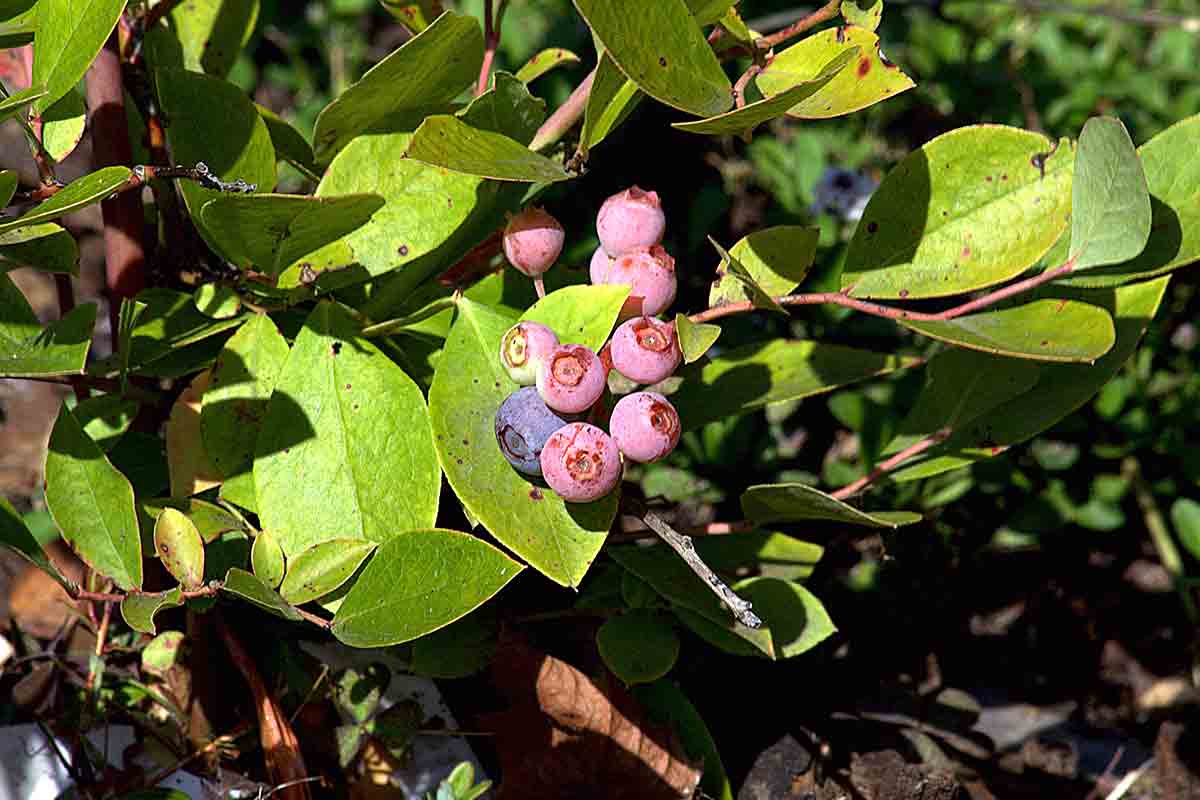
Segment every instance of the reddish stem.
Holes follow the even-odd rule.
[[[568,98],[539,128],[529,146],[530,150],[539,151],[560,140],[584,114],[596,72],[594,68]]]
[[[830,494],[833,498],[844,500],[862,491],[880,478],[884,476],[909,459],[944,441],[953,431],[949,428],[944,428],[902,450],[879,464],[867,475]]]
[[[484,0],[484,11],[483,9],[485,49],[475,92],[476,97],[482,94],[486,91],[500,37],[500,17],[494,12],[494,0]]]
[[[831,0],[826,5],[786,27],[774,33],[755,41],[755,46],[762,50],[767,50],[800,34],[819,24],[835,17],[839,13],[843,0]]]

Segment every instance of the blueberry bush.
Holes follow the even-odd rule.
[[[1200,115],[1177,120],[1169,103],[1139,102],[1128,114],[1093,114],[1080,85],[1051,107],[1061,138],[1004,123],[964,123],[910,150],[878,181],[847,172],[842,189],[870,184],[867,202],[817,202],[788,170],[805,170],[805,151],[758,130],[875,113],[915,86],[910,74],[959,58],[965,46],[932,24],[886,54],[880,45],[881,0],[834,0],[774,30],[751,30],[733,0],[574,0],[573,19],[591,34],[586,53],[554,47],[513,59],[503,0],[468,9],[433,0],[383,0],[407,35],[354,81],[338,74],[329,102],[288,121],[252,99],[234,69],[256,29],[259,3],[21,0],[0,4],[0,47],[21,49],[27,71],[4,85],[0,118],[19,124],[41,176],[36,186],[0,174],[0,376],[66,383],[73,392],[58,412],[45,459],[45,502],[58,533],[88,567],[82,583],[61,574],[13,507],[0,504],[0,542],[50,573],[76,602],[116,610],[110,636],[132,649],[158,641],[177,607],[198,615],[255,610],[354,649],[407,645],[414,672],[453,678],[484,668],[507,621],[490,612],[513,582],[574,589],[573,610],[608,609],[594,642],[603,664],[647,706],[684,720],[703,792],[731,796],[720,758],[689,700],[669,681],[685,635],[724,655],[792,660],[830,638],[838,621],[803,583],[824,550],[796,535],[815,522],[876,533],[917,526],[936,504],[910,487],[955,490],[949,482],[1118,391],[1110,381],[1130,365],[1176,271],[1200,259]],[[671,210],[687,203],[655,189],[655,175],[603,189],[604,202],[582,209],[572,187],[597,182],[632,120],[651,119],[671,142],[707,137],[777,166],[768,189],[790,216],[729,241]],[[862,461],[849,467],[736,486],[737,518],[689,525],[661,468],[704,460],[738,471],[736,425],[822,394],[860,435]],[[97,305],[73,300],[80,250],[62,218],[96,203],[102,210],[109,325],[97,325]],[[904,345],[880,350],[872,337],[797,335],[790,322],[809,313],[827,333],[846,320],[867,319],[905,334]],[[20,267],[54,275],[61,316],[44,325],[6,272]],[[904,414],[873,414],[864,387],[879,379],[908,381]],[[55,171],[88,133],[95,165],[68,183]],[[820,214],[836,206],[845,227],[804,217],[812,204]],[[946,98],[968,120],[981,118],[967,96]],[[1194,502],[1175,514],[1180,529],[1196,530]],[[1024,57],[1051,57],[1056,47],[1035,39]],[[806,146],[849,149],[818,134]],[[533,90],[559,80],[549,102]],[[330,23],[336,42],[353,31]]]

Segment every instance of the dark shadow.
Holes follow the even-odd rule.
[[[220,7],[209,38],[205,43],[201,64],[206,73],[223,77],[229,73],[242,50],[241,46],[243,33],[248,29],[256,15],[255,4],[237,0],[225,0]]]
[[[872,204],[859,222],[854,238],[872,254],[868,268],[858,270],[855,274],[867,276],[898,264],[910,262],[915,254],[927,228],[939,224],[942,220],[930,220],[931,180],[930,165],[924,151],[916,150],[888,174],[888,184],[897,188],[888,193],[891,202]],[[953,163],[945,163],[943,170],[953,167]],[[948,268],[957,270],[957,263]]]

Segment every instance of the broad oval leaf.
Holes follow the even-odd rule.
[[[722,113],[733,105],[731,84],[699,26],[683,0],[657,0],[650,4],[635,0],[573,0],[576,6],[621,71],[643,91],[664,104],[705,117]]]
[[[652,720],[671,725],[689,755],[703,760],[702,775],[699,787],[713,800],[734,800],[733,792],[716,744],[708,728],[694,706],[674,681],[661,680],[653,683],[634,687],[632,691],[635,698],[648,712]]]
[[[234,567],[229,569],[222,585],[222,590],[241,598],[276,616],[295,621],[303,619],[302,615],[291,605],[286,602],[279,594],[254,575],[242,569]]]
[[[170,574],[177,579],[185,589],[196,589],[204,580],[204,543],[196,527],[186,515],[174,508],[166,508],[159,515],[154,527],[154,548],[160,561]]]
[[[737,259],[754,283],[769,297],[786,295],[799,285],[813,265],[820,233],[819,229],[801,226],[777,226],[757,231],[742,238],[728,252]],[[719,274],[710,291],[709,307],[754,299],[753,293],[746,284],[733,275]]]
[[[553,182],[571,179],[572,175],[558,163],[531,150],[517,141],[501,134],[473,127],[452,115],[434,115],[427,118],[414,133],[404,157],[460,173],[497,180],[523,182]]]
[[[303,256],[360,228],[385,204],[379,195],[365,194],[325,197],[273,194],[226,194],[204,204],[201,216],[213,240],[229,260],[244,268],[254,265],[259,271],[275,276]]]
[[[275,537],[268,531],[262,531],[255,538],[251,550],[251,562],[253,574],[269,587],[275,590],[280,585],[285,573],[285,557],[283,551]]]
[[[256,103],[255,106],[266,126],[278,160],[286,161],[314,182],[320,182],[320,174],[311,145],[302,133],[292,124],[261,104]]]
[[[778,53],[755,79],[755,84],[765,97],[772,97],[800,83],[814,79],[820,70],[840,53],[855,49],[860,51],[855,63],[843,70],[819,91],[803,99],[788,111],[789,116],[806,119],[822,119],[844,115],[867,107],[912,88],[915,84],[904,72],[883,56],[878,35],[864,28],[851,26],[827,29],[811,35]]]
[[[961,128],[939,136],[905,158],[886,177],[868,203],[848,249],[841,284],[854,297],[914,299],[959,294],[1005,281],[1028,269],[1052,247],[1066,227],[1070,213],[1073,149],[1065,140],[1057,144],[1042,135],[1001,125],[978,125]]]
[[[1200,559],[1200,504],[1189,498],[1180,497],[1173,502],[1170,511],[1170,518],[1181,543],[1194,559]]]
[[[227,319],[236,316],[241,309],[241,298],[232,287],[211,283],[204,283],[193,293],[193,303],[197,310],[206,316],[216,319]]]
[[[743,134],[770,120],[784,115],[791,109],[821,91],[852,61],[858,57],[860,50],[856,46],[835,56],[811,79],[799,82],[770,96],[716,116],[701,120],[673,123],[673,127],[686,132],[709,135]]]
[[[878,528],[895,528],[921,521],[922,517],[919,513],[901,511],[867,513],[805,484],[794,483],[752,485],[741,495],[741,506],[747,517],[756,523],[763,524],[809,520],[827,520]]]
[[[380,547],[348,593],[334,617],[331,632],[342,642],[353,647],[383,647],[412,640],[443,627],[468,613],[493,596],[524,568],[494,547],[470,535],[450,530],[428,529],[408,531],[393,538]]]
[[[559,66],[581,62],[579,56],[567,49],[555,47],[544,49],[533,55],[515,74],[516,78],[522,82],[527,84],[533,81]]]
[[[159,26],[146,32],[145,39],[149,63],[158,66],[182,67],[195,72],[202,72],[221,78],[227,76],[253,33],[260,10],[260,0],[245,0],[232,4],[219,0],[191,0],[187,3],[174,6]]]
[[[1144,249],[1151,232],[1151,205],[1146,176],[1128,133],[1120,120],[1109,117],[1097,117],[1088,120],[1081,133],[1076,154],[1071,217],[1072,221],[1070,253],[1075,262],[1075,271],[1127,261],[1139,255]]]
[[[680,641],[673,627],[657,612],[634,610],[608,620],[596,632],[596,641],[599,653],[608,669],[627,685],[652,682],[666,675],[674,665],[679,655]]]
[[[138,632],[153,636],[157,634],[154,618],[161,610],[182,605],[181,591],[178,586],[170,590],[146,594],[129,594],[121,601],[120,610],[123,619],[129,627]]]
[[[0,273],[18,267],[28,267],[44,272],[79,275],[79,255],[77,243],[72,235],[56,223],[44,223],[12,229],[0,234]]]
[[[477,78],[484,54],[483,36],[477,20],[447,10],[424,30],[381,61],[325,108],[317,118],[314,134],[314,150],[318,163],[327,163],[348,143],[358,135],[381,125],[390,114],[446,103],[454,99]]]
[[[45,493],[47,505],[63,536],[84,562],[125,590],[139,589],[142,582],[142,552],[133,489],[128,480],[111,464],[97,445],[89,439],[70,410],[64,405],[60,410],[51,434],[45,465]]]
[[[597,352],[608,339],[631,287],[624,285],[584,285],[565,287],[552,292],[539,300],[522,315],[521,320],[538,322],[545,325],[555,332],[560,342],[583,345]]]
[[[314,544],[333,538],[358,538],[381,542],[405,530],[430,526],[436,518],[441,480],[424,399],[415,383],[369,341],[359,337],[357,324],[345,309],[331,302],[321,302],[308,317],[276,382],[257,441],[253,473],[262,528],[271,530],[289,558]]]
[[[85,129],[86,111],[83,95],[73,88],[46,109],[41,115],[43,124],[42,135],[43,146],[52,159],[57,162],[62,161],[73,152],[81,140]]]
[[[529,144],[546,117],[546,101],[531,94],[527,86],[511,74],[501,71],[492,76],[492,88],[472,100],[468,106],[455,114],[459,119],[473,128],[504,135],[524,146]]]
[[[269,316],[258,313],[242,326],[224,346],[213,367],[208,389],[204,392],[200,420],[204,449],[218,474],[228,477],[242,472],[251,465],[259,432],[276,380],[288,357],[288,345]]]
[[[39,115],[74,87],[84,76],[89,66],[112,32],[125,6],[125,0],[91,0],[83,4],[77,0],[40,0],[37,4],[37,31],[31,82],[33,86],[45,86],[47,93],[35,103],[34,110]]]
[[[254,104],[239,87],[218,78],[181,69],[159,68],[154,73],[163,111],[170,121],[165,131],[174,161],[189,165],[204,163],[212,174],[226,182],[241,180],[256,186],[258,191],[271,191],[276,183],[276,156],[267,127]],[[203,187],[194,181],[180,181],[179,188],[191,218],[207,242],[216,243],[201,212],[206,203],[223,196],[221,192]]]
[[[105,199],[125,183],[131,174],[131,169],[123,166],[111,166],[99,169],[75,180],[20,217],[0,223],[0,233],[53,220]]]
[[[711,421],[753,410],[778,401],[798,399],[831,391],[837,388],[919,363],[918,359],[884,354],[810,341],[777,341],[755,343],[732,349],[715,358],[700,361],[684,368],[676,374],[682,378],[681,388],[671,396],[685,429],[696,429]]]
[[[96,304],[88,304],[78,307],[59,320],[43,327],[22,293],[7,275],[0,272],[0,377],[44,377],[62,375],[81,374],[85,366],[95,320]]]
[[[716,271],[719,280],[727,279],[732,283],[738,284],[746,299],[750,300],[755,307],[787,314],[786,310],[766,291],[759,284],[746,266],[742,264],[740,258],[725,250],[713,237],[709,236],[709,241],[721,256],[721,262]]]
[[[1200,260],[1200,160],[1190,157],[1200,149],[1200,114],[1173,125],[1141,146],[1138,151],[1149,188],[1152,215],[1150,239],[1141,254],[1120,264],[1089,268],[1085,274],[1070,274],[1056,282],[1062,284],[1084,287],[1106,287],[1148,279]]]
[[[185,640],[185,634],[180,631],[166,631],[162,634],[158,635],[142,649],[141,660],[141,668],[151,675],[162,676],[183,657],[182,646]]]
[[[10,203],[14,195],[19,183],[19,174],[14,170],[0,170],[0,209],[6,208]]]
[[[685,315],[680,313],[675,316],[676,334],[685,364],[690,364],[698,360],[714,345],[721,333],[721,328],[716,325],[703,323],[699,324],[694,323]]]
[[[594,73],[585,111],[583,126],[580,135],[579,148],[585,154],[602,141],[627,118],[644,95],[634,82],[626,78],[606,50],[601,55]]]
[[[143,543],[152,547],[152,532],[159,516],[165,508],[174,508],[184,513],[196,527],[204,543],[210,544],[219,539],[223,534],[231,532],[243,532],[246,526],[244,522],[220,506],[200,499],[161,498],[138,500],[139,524],[143,534]],[[223,573],[219,570],[216,575],[220,577]]]
[[[506,397],[517,387],[497,359],[501,338],[516,319],[465,298],[458,303],[458,315],[449,334],[428,396],[438,454],[449,482],[468,513],[479,521],[503,544],[556,583],[577,587],[603,544],[616,512],[618,491],[589,504],[567,504],[552,491],[533,484],[509,465],[495,442],[494,414]]]
[[[1102,308],[1084,302],[1065,300],[1036,299],[1024,303],[941,321],[897,320],[903,325],[932,338],[975,350],[999,355],[1045,361],[1083,362],[1092,363],[1111,348],[1115,340],[1115,331],[1111,315]]]
[[[287,570],[279,589],[281,596],[294,605],[299,605],[329,594],[346,582],[377,547],[375,542],[351,539],[332,539],[314,545],[298,553],[288,560]]]
[[[48,574],[57,582],[70,591],[73,586],[48,559],[40,543],[8,500],[0,495],[0,547],[7,548]]]
[[[207,370],[198,374],[178,396],[172,405],[165,432],[165,436],[171,496],[178,498],[186,498],[220,485],[221,477],[213,465],[202,443],[201,419],[202,401],[211,379],[211,371]]]

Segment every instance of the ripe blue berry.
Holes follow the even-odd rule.
[[[518,270],[531,277],[539,277],[555,263],[562,249],[565,239],[565,233],[560,223],[552,216],[540,208],[529,208],[510,218],[503,235],[503,247],[506,258]]]
[[[556,347],[539,365],[536,380],[537,391],[548,406],[557,411],[568,413],[577,413],[585,411],[599,399],[606,384],[606,370],[597,355],[590,349],[581,345],[569,344]]]
[[[676,261],[659,245],[633,249],[614,259],[604,276],[604,284],[626,284],[631,286],[631,293],[622,310],[622,316],[626,318],[640,314],[651,316],[661,313],[674,301],[677,288],[677,279],[674,267]]]
[[[658,195],[652,191],[644,191],[637,186],[633,186],[606,199],[599,209],[596,226],[600,242],[609,255],[615,258],[635,248],[655,245],[661,241],[665,230],[665,217]]]
[[[652,392],[635,392],[620,399],[613,410],[609,424],[612,439],[624,455],[631,460],[644,463],[654,462],[668,455],[677,445],[681,431],[680,419],[676,410],[663,395]]]
[[[523,473],[536,476],[541,474],[540,457],[546,442],[553,433],[574,419],[573,415],[560,415],[546,406],[534,387],[523,387],[510,394],[500,406],[495,416],[495,435],[501,451],[512,466]]]
[[[643,384],[655,384],[672,375],[682,359],[673,324],[642,315],[627,321],[619,326],[612,335],[610,355],[613,367],[626,377]]]
[[[621,475],[621,461],[618,448],[609,435],[595,426],[582,422],[572,422],[553,433],[542,450],[541,459],[542,473],[548,485],[567,502],[590,502],[608,494],[619,482]]]
[[[552,330],[541,323],[526,321],[514,325],[507,331],[502,339],[500,350],[500,359],[507,372],[514,381],[523,386],[533,385],[536,381],[537,367],[559,344],[558,338]]]

